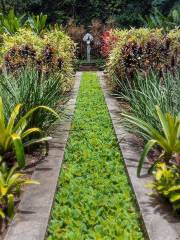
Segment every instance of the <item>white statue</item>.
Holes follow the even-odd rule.
[[[86,33],[84,37],[83,36],[83,41],[86,42],[87,46],[87,62],[90,63],[91,59],[90,59],[91,45],[90,45],[93,40],[93,36],[89,33]]]

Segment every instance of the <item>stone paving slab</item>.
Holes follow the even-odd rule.
[[[142,149],[138,146],[137,142],[137,138],[132,134],[128,133],[122,126],[120,122],[121,120],[120,111],[121,107],[118,101],[115,97],[111,95],[105,83],[104,78],[103,72],[98,72],[98,76],[100,77],[100,81],[112,121],[117,137],[119,144],[124,160],[129,179],[137,201],[137,204],[140,210],[145,229],[145,235],[151,240],[180,240],[180,218],[173,216],[172,210],[168,204],[159,199],[150,196],[151,190],[144,185],[152,181],[152,177],[147,175],[148,164],[144,165],[141,178],[137,178],[136,174],[137,162],[140,156]]]
[[[42,163],[37,166],[32,176],[32,178],[40,182],[40,185],[34,185],[26,187],[20,203],[16,214],[13,221],[12,221],[6,234],[4,240],[44,240],[46,235],[47,228],[55,193],[58,179],[64,155],[64,152],[66,145],[69,133],[71,126],[71,122],[75,106],[76,99],[80,84],[81,74],[80,72],[77,72],[75,79],[75,84],[71,96],[71,98],[66,105],[66,112],[71,117],[64,119],[59,125],[58,123],[54,132],[52,141],[50,142],[49,151],[48,155]]]

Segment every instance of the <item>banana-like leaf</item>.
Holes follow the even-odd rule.
[[[5,215],[2,209],[0,207],[0,216],[3,220],[5,217]]]
[[[174,192],[176,193],[172,193],[170,197],[170,202],[175,202],[180,200],[180,192]]]
[[[1,186],[5,185],[5,179],[3,174],[0,170],[0,186],[3,185]]]
[[[24,144],[25,147],[32,145],[37,143],[44,142],[48,141],[52,139],[52,137],[43,137],[45,138],[37,139],[33,139],[25,143]]]
[[[41,132],[42,131],[38,128],[31,128],[27,130],[22,134],[21,138],[22,136],[22,139],[33,133],[37,132]]]
[[[46,106],[40,106],[33,108],[26,113],[19,121],[15,127],[14,130],[15,131],[21,126],[23,122],[29,118],[34,112],[40,109],[43,109],[48,111],[54,115],[55,117],[59,118],[59,115],[52,109]]]
[[[26,121],[28,120],[24,120],[21,125],[16,131],[17,134],[21,136],[22,132],[24,131],[26,127],[28,122]]]
[[[24,181],[24,184],[34,184],[38,185],[41,184],[37,181],[32,179],[28,179]]]
[[[15,120],[16,118],[19,113],[20,109],[22,106],[23,105],[20,104],[16,105],[16,106],[13,111],[10,117],[6,130],[7,131],[10,136],[11,134],[14,126]]]
[[[8,173],[8,178],[7,176],[6,182],[9,182],[10,178],[14,175],[18,167],[18,163],[15,163],[15,164],[10,170]],[[7,169],[7,171],[8,171],[8,170]]]
[[[14,204],[14,195],[13,194],[9,194],[7,197],[8,201],[7,211],[8,215],[8,217],[12,219],[14,215],[14,207],[15,209]]]
[[[161,124],[162,126],[163,131],[165,135],[169,146],[172,152],[176,143],[178,132],[180,130],[178,130],[180,126],[180,122],[178,122],[176,118],[175,118],[169,113],[168,112],[165,116],[162,112],[158,106],[156,106],[156,110]]]
[[[140,177],[140,173],[145,160],[145,158],[150,150],[157,142],[156,140],[149,140],[145,146],[140,158],[138,165],[137,172],[137,176]]]
[[[4,115],[4,111],[2,99],[0,96],[0,131],[3,131],[5,127],[5,120]]]
[[[168,189],[169,194],[171,192],[180,191],[180,185],[175,185],[177,186],[174,186]]]
[[[155,106],[157,114],[158,114],[159,119],[162,126],[163,131],[166,137],[166,139],[169,139],[170,137],[169,129],[168,122],[165,115],[164,115],[160,109],[160,108],[159,106]]]
[[[16,184],[22,182],[22,177],[25,176],[21,173],[17,173],[19,172],[15,173],[14,173],[6,184],[7,184],[9,189],[15,187],[13,186],[18,185]]]
[[[14,133],[11,136],[13,145],[15,150],[16,157],[19,167],[22,168],[25,166],[25,159],[24,148],[21,138],[18,134]]]
[[[169,142],[168,140],[170,147],[171,145],[172,153],[173,151],[179,154],[180,152],[180,139],[179,135],[180,129],[180,121],[178,117],[177,118],[173,118],[172,115],[169,116],[168,114],[167,119],[169,126]]]
[[[0,192],[2,197],[6,196],[6,195],[8,191],[8,187],[4,186],[6,185],[1,185],[0,188]]]
[[[166,150],[170,151],[170,149],[165,138],[162,136],[161,135],[158,131],[149,124],[140,119],[127,114],[122,113],[121,115],[125,117],[128,122],[132,123],[132,124],[137,126],[145,131],[152,139],[156,139],[161,146],[163,148],[168,149]]]

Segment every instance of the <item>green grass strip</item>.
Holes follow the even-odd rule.
[[[48,240],[112,240],[116,239],[121,240],[138,240],[143,239],[143,236],[139,220],[139,215],[136,209],[132,192],[128,182],[118,145],[106,104],[104,98],[98,79],[95,73],[84,73],[82,78],[74,117],[72,125],[72,130],[65,153],[65,157],[62,171],[59,180],[58,189],[55,198],[55,202],[48,230]]]

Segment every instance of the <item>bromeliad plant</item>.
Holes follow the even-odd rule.
[[[28,179],[27,179],[23,173],[17,172],[17,165],[16,165],[9,170],[7,167],[6,163],[2,163],[0,167],[0,217],[4,219],[4,218],[8,217],[11,218],[14,216],[15,198],[19,196],[20,192],[22,186],[28,184],[38,184],[40,183],[34,180]]]
[[[5,33],[9,35],[13,35],[18,32],[21,27],[25,27],[26,26],[31,28],[36,34],[39,34],[43,31],[41,30],[45,30],[46,26],[47,19],[47,15],[41,14],[36,16],[34,15],[28,17],[27,21],[25,21],[25,18],[27,18],[25,15],[19,16],[16,15],[14,9],[11,9],[7,14],[7,15],[0,13],[0,31],[1,33]]]
[[[27,146],[31,145],[35,143],[46,141],[50,139],[49,137],[46,137],[38,139],[30,139],[29,136],[35,133],[41,132],[41,129],[35,127],[27,129],[27,126],[29,118],[31,117],[34,112],[40,109],[43,109],[50,112],[58,118],[59,117],[57,113],[52,109],[46,106],[38,106],[33,108],[27,112],[22,116],[19,119],[17,118],[20,113],[22,106],[21,104],[16,105],[16,106],[12,112],[8,120],[5,119],[4,109],[3,104],[2,98],[0,96],[0,154],[1,162],[5,156],[6,153],[10,151],[14,151],[16,156],[16,159],[20,168],[23,168],[25,165],[25,160],[24,147]],[[27,140],[28,138],[28,141],[24,141]]]
[[[167,32],[169,30],[174,28],[180,24],[180,7],[177,7],[177,9],[172,9],[168,15],[169,16],[165,16],[162,12],[158,10],[158,8],[153,9],[153,11],[149,16],[145,16],[145,18],[144,19],[141,15],[140,18],[142,22],[143,22],[145,27],[150,28],[160,28]]]
[[[9,35],[13,35],[14,34],[22,27],[23,23],[23,21],[24,15],[17,17],[13,9],[12,9],[7,13],[9,14],[5,15],[1,13],[0,14],[0,32],[3,33],[3,32]]]
[[[140,176],[140,173],[146,156],[153,146],[156,145],[160,146],[163,151],[162,152],[162,153],[152,166],[150,169],[151,171],[155,165],[160,161],[163,160],[167,163],[169,163],[169,161],[175,153],[176,154],[180,154],[180,112],[175,118],[171,113],[163,114],[159,106],[155,106],[156,110],[160,124],[161,124],[163,134],[162,135],[160,130],[154,128],[151,124],[144,121],[139,118],[126,114],[122,114],[129,123],[134,125],[136,126],[144,132],[150,140],[149,140],[145,146],[142,154],[140,158],[137,170],[137,175]]]
[[[153,173],[155,180],[151,185],[153,189],[153,190],[169,200],[170,201],[172,205],[174,210],[180,210],[180,168],[176,166],[175,166],[168,168],[166,164],[164,163],[158,163],[155,170]]]
[[[39,34],[45,29],[47,20],[47,15],[45,15],[41,13],[41,14],[36,16],[34,15],[28,17],[27,23],[35,33]]]

